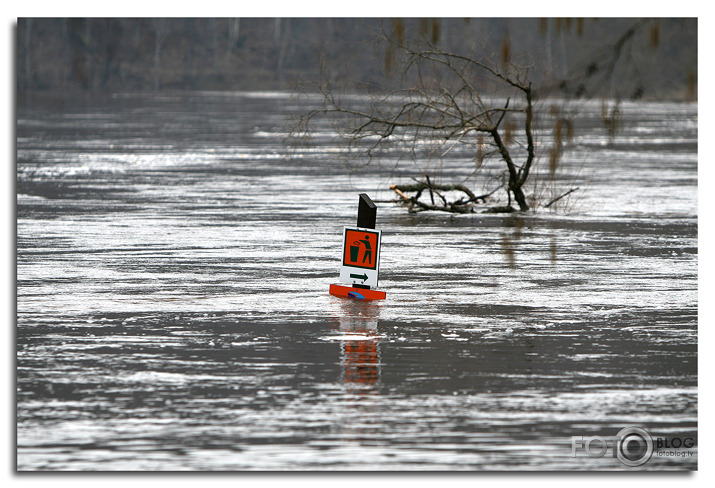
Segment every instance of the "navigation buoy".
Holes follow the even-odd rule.
[[[368,195],[363,193],[359,195],[359,201],[357,227],[344,227],[340,274],[340,281],[350,286],[331,284],[329,292],[335,296],[360,300],[377,300],[386,298],[386,293],[375,289],[378,285],[380,246],[381,248],[381,230],[375,230],[376,212],[376,207]]]

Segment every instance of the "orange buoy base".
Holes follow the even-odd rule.
[[[331,283],[329,291],[330,294],[338,297],[369,301],[372,300],[381,300],[386,298],[386,292],[377,290],[366,289],[340,285]]]

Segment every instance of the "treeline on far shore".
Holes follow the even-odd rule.
[[[608,71],[609,81],[589,95],[634,98],[695,100],[697,96],[697,19],[624,19],[450,18],[446,19],[304,18],[20,18],[17,23],[17,92],[102,92],[184,90],[231,90],[294,89],[298,84],[325,79],[345,87],[365,85],[390,87],[393,70],[390,44],[385,38],[418,39],[427,45],[489,61],[505,56],[505,49],[512,63],[529,68],[529,75],[536,84],[553,86],[568,96],[580,95],[568,80],[590,70]]]

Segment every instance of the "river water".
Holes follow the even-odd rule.
[[[613,138],[602,128],[600,102],[582,104],[556,187],[544,199],[576,186],[580,188],[549,208],[523,214],[411,214],[393,203],[389,185],[438,169],[443,182],[465,181],[479,191],[480,179],[470,176],[469,150],[455,148],[435,169],[390,162],[344,166],[344,151],[327,125],[310,144],[287,148],[287,119],[310,108],[315,100],[296,100],[286,93],[192,93],[157,95],[120,94],[104,100],[21,100],[17,113],[17,470],[36,470],[688,470],[697,469],[697,335],[698,313],[697,104],[623,103],[621,129]],[[388,293],[385,302],[357,302],[328,295],[329,284],[338,282],[343,225],[354,225],[361,191],[378,201],[377,228],[382,230],[380,288]],[[611,455],[590,458],[582,449],[573,455],[572,436],[612,436],[629,426],[643,426],[654,439],[694,439],[690,448],[657,450],[645,465],[630,469]]]

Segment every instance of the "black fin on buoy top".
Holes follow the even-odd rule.
[[[377,207],[367,194],[361,193],[359,196],[359,201],[357,221],[357,227],[362,228],[375,229]]]

